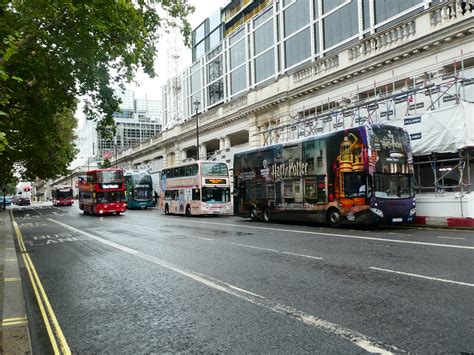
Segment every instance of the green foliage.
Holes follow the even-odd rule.
[[[160,31],[173,26],[178,27],[189,45],[190,26],[185,18],[194,10],[185,0],[132,1],[127,0],[13,0],[0,2],[0,114],[0,132],[4,133],[0,139],[0,181],[4,181],[15,172],[28,179],[36,177],[49,178],[62,174],[74,157],[75,151],[72,132],[75,126],[73,114],[77,106],[77,97],[85,97],[85,113],[88,119],[97,120],[100,133],[114,126],[112,114],[118,110],[118,100],[113,93],[113,86],[123,87],[125,82],[133,80],[135,74],[140,68],[151,77],[155,77],[154,64]]]
[[[104,160],[101,165],[101,168],[108,168],[112,167],[112,164],[109,159],[104,159]]]
[[[1,190],[5,189],[6,191],[6,195],[15,195],[16,191],[16,187],[18,183],[18,181],[17,180],[13,180],[13,181],[6,184],[3,184]],[[3,192],[0,194],[3,195]]]

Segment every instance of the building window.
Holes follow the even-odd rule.
[[[317,19],[319,16],[319,0],[313,0],[314,15],[314,19]]]
[[[223,73],[223,70],[222,55],[220,55],[210,62],[209,63],[207,67],[208,71],[208,83],[210,83],[216,80],[221,77],[222,77]]]
[[[316,22],[314,26],[314,30],[315,36],[314,35],[315,47],[315,54],[317,54],[320,52],[321,48],[320,43],[319,33],[319,29],[320,21]]]
[[[221,24],[221,14],[220,10],[217,11],[209,17],[209,31],[212,31]]]
[[[204,56],[205,50],[205,41],[201,41],[195,48],[195,60],[199,59],[203,54]]]
[[[364,22],[363,26],[364,30],[369,28],[370,26],[370,0],[363,0],[362,7],[363,5],[363,22]]]
[[[274,75],[275,64],[274,63],[274,50],[272,49],[262,54],[255,59],[255,79],[257,83],[262,81]]]
[[[309,23],[309,0],[297,0],[294,4],[287,8],[284,12],[284,31],[285,37],[293,33],[299,29],[303,27]]]
[[[217,103],[223,100],[224,96],[223,84],[223,80],[222,79],[213,83],[208,86],[208,101],[209,105],[212,105]]]
[[[201,41],[204,37],[205,35],[205,23],[202,23],[195,31],[195,43],[197,43]]]
[[[231,93],[232,95],[237,93],[245,89],[246,87],[246,67],[245,65],[232,72],[231,75]]]
[[[259,54],[266,49],[273,45],[274,40],[273,23],[272,21],[269,21],[254,31],[254,45],[255,55]]]
[[[268,10],[254,19],[254,27],[256,27],[258,26],[267,20],[267,19],[271,18],[272,13],[272,9],[270,9]]]
[[[375,0],[374,7],[375,5],[375,17],[376,23],[380,23],[418,4],[423,2],[423,0],[399,0],[395,1],[389,0]]]
[[[213,49],[215,47],[221,42],[220,30],[219,28],[217,29],[209,35],[209,49]]]
[[[201,89],[200,72],[201,74],[200,68],[193,73],[191,75],[191,92],[193,93]]]
[[[358,23],[358,12],[357,1],[352,1],[352,2],[323,19],[324,31],[324,44],[326,49],[351,37],[359,32]]]
[[[233,69],[245,62],[245,42],[246,41],[242,40],[241,41],[237,43],[233,46],[230,49],[230,65],[231,69]]]
[[[229,41],[231,45],[235,43],[242,38],[243,38],[244,34],[244,29],[241,29],[230,37]]]
[[[327,13],[328,12],[334,8],[340,5],[346,1],[348,0],[323,0],[323,13]],[[357,0],[354,1],[357,2]]]
[[[310,32],[309,28],[304,30],[285,41],[285,49],[286,65],[286,69],[298,63],[303,61],[305,59],[310,57]]]

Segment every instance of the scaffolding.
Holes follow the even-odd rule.
[[[271,120],[268,129],[255,134],[261,136],[261,141],[264,146],[347,128],[373,123],[388,123],[392,120],[407,119],[420,117],[423,113],[458,104],[462,101],[473,102],[474,88],[469,86],[474,85],[474,67],[464,68],[464,61],[462,65],[462,70],[457,71],[455,62],[450,66],[441,67],[436,78],[430,73],[425,72],[410,79],[395,80],[391,83],[377,86],[375,82],[373,88],[357,91],[336,99],[330,99],[308,108],[303,107],[296,112],[288,115],[291,122],[275,127],[271,127]],[[438,196],[443,196],[449,192],[453,193],[455,198],[460,198],[462,214],[462,197],[472,191],[471,168],[474,164],[474,147],[466,147],[455,153],[434,153],[424,156],[415,156],[415,184],[418,192],[431,192]],[[428,177],[431,170],[432,177]]]

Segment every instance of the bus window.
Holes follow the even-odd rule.
[[[177,167],[173,169],[173,177],[175,178],[180,177],[179,172],[179,167]]]
[[[349,198],[356,197],[366,197],[366,180],[365,173],[344,173],[344,195]]]
[[[195,188],[193,189],[192,190],[192,200],[195,201],[200,201],[201,199],[200,194],[200,190],[199,188]]]
[[[202,164],[202,175],[205,176],[223,176],[228,174],[227,165],[224,163],[207,163],[207,162]]]
[[[192,173],[192,165],[189,165],[185,167],[185,176],[190,176],[194,175]]]
[[[184,167],[180,167],[179,170],[179,176],[181,177],[185,177],[186,175],[186,167],[182,166]]]
[[[97,203],[109,203],[114,202],[123,201],[124,199],[123,193],[119,191],[114,191],[116,192],[97,192],[95,197]]]
[[[230,200],[230,189],[228,188],[210,187],[203,187],[202,190],[203,194],[202,199],[203,202],[229,202]]]

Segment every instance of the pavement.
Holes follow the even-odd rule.
[[[461,228],[474,229],[474,218],[464,217],[466,218],[456,217],[441,217],[421,216],[417,216],[415,222],[416,225],[431,227],[444,227]]]
[[[0,354],[32,354],[28,326],[28,322],[25,305],[24,296],[20,273],[20,266],[23,261],[18,259],[16,250],[15,241],[15,231],[13,227],[11,215],[12,210],[0,210],[0,312],[1,318],[0,331]]]

